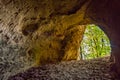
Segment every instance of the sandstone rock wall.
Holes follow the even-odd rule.
[[[0,61],[1,59],[0,64],[1,65],[0,72],[1,70],[0,77],[1,79],[6,80],[7,76],[11,74],[12,70],[14,73],[16,70],[26,66],[31,65],[35,62],[35,65],[39,65],[49,63],[59,62],[62,60],[66,60],[77,59],[78,45],[82,39],[82,35],[85,27],[81,26],[79,28],[79,25],[83,25],[87,23],[93,23],[99,25],[107,34],[110,39],[112,48],[112,54],[115,58],[115,71],[120,74],[119,66],[120,68],[120,57],[119,59],[120,53],[119,55],[120,49],[120,39],[119,35],[120,31],[119,25],[120,17],[120,10],[119,0],[75,0],[71,1],[67,0],[18,0],[0,0]],[[77,39],[75,38],[80,38],[81,39]],[[72,39],[76,39],[75,41]],[[50,54],[50,56],[47,55]],[[80,36],[75,36],[78,35]],[[73,56],[75,57],[70,57]]]
[[[77,59],[79,55],[78,53],[79,45],[82,39],[82,33],[83,35],[85,29],[84,25],[80,26],[79,25],[80,23],[85,24],[90,21],[88,20],[84,21],[85,11],[87,6],[86,5],[88,4],[85,4],[86,0],[76,0],[72,1],[66,0],[27,0],[0,0],[0,73],[0,79],[2,80],[6,80],[9,76],[14,74],[23,68],[33,65],[33,64],[37,66],[42,64],[59,62],[63,60],[75,60]]]

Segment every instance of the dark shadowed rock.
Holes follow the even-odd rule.
[[[92,60],[80,61],[75,61],[63,62],[59,64],[55,64],[47,65],[35,68],[31,68],[27,70],[26,71],[10,77],[9,78],[8,80],[118,80],[114,78],[113,77],[113,76],[109,74],[109,70],[110,68],[109,63],[110,65],[109,61],[109,57],[105,57],[107,58],[101,58]]]
[[[120,49],[120,36],[119,38],[120,30],[119,24],[120,18],[120,5],[119,0],[75,0],[71,1],[67,0],[17,0],[0,0],[0,68],[1,66],[0,71],[3,73],[0,73],[0,79],[2,80],[6,80],[10,74],[11,75],[12,75],[23,69],[26,69],[27,67],[44,65],[50,63],[57,63],[63,61],[73,60],[77,60],[79,55],[79,45],[82,40],[83,34],[85,29],[85,25],[90,24],[95,24],[99,26],[103,29],[110,39],[112,50],[111,58],[113,62],[113,71],[120,76],[120,53],[119,55]]]

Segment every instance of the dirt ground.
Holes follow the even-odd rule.
[[[116,80],[118,79],[113,79],[111,75],[108,73],[110,72],[109,57],[103,57],[105,58],[100,58],[91,60],[79,61],[72,61],[64,62],[56,64],[50,64],[43,66],[35,68],[31,68],[23,72],[22,72],[8,78],[10,79],[7,80]]]

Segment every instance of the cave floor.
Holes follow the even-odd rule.
[[[116,80],[118,79],[113,79],[111,75],[109,74],[110,70],[109,71],[110,67],[109,57],[103,57],[105,58],[100,58],[91,60],[77,61],[72,61],[64,62],[57,64],[50,64],[35,68],[31,68],[27,70],[24,72],[19,73],[14,76],[10,77],[9,76],[9,80]]]

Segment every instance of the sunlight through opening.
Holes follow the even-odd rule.
[[[94,25],[88,25],[86,28],[83,39],[81,43],[80,50],[80,57],[82,60],[87,59],[92,59],[102,57],[109,56],[111,51],[110,42],[107,36],[104,32],[104,31],[99,28],[98,26]]]

